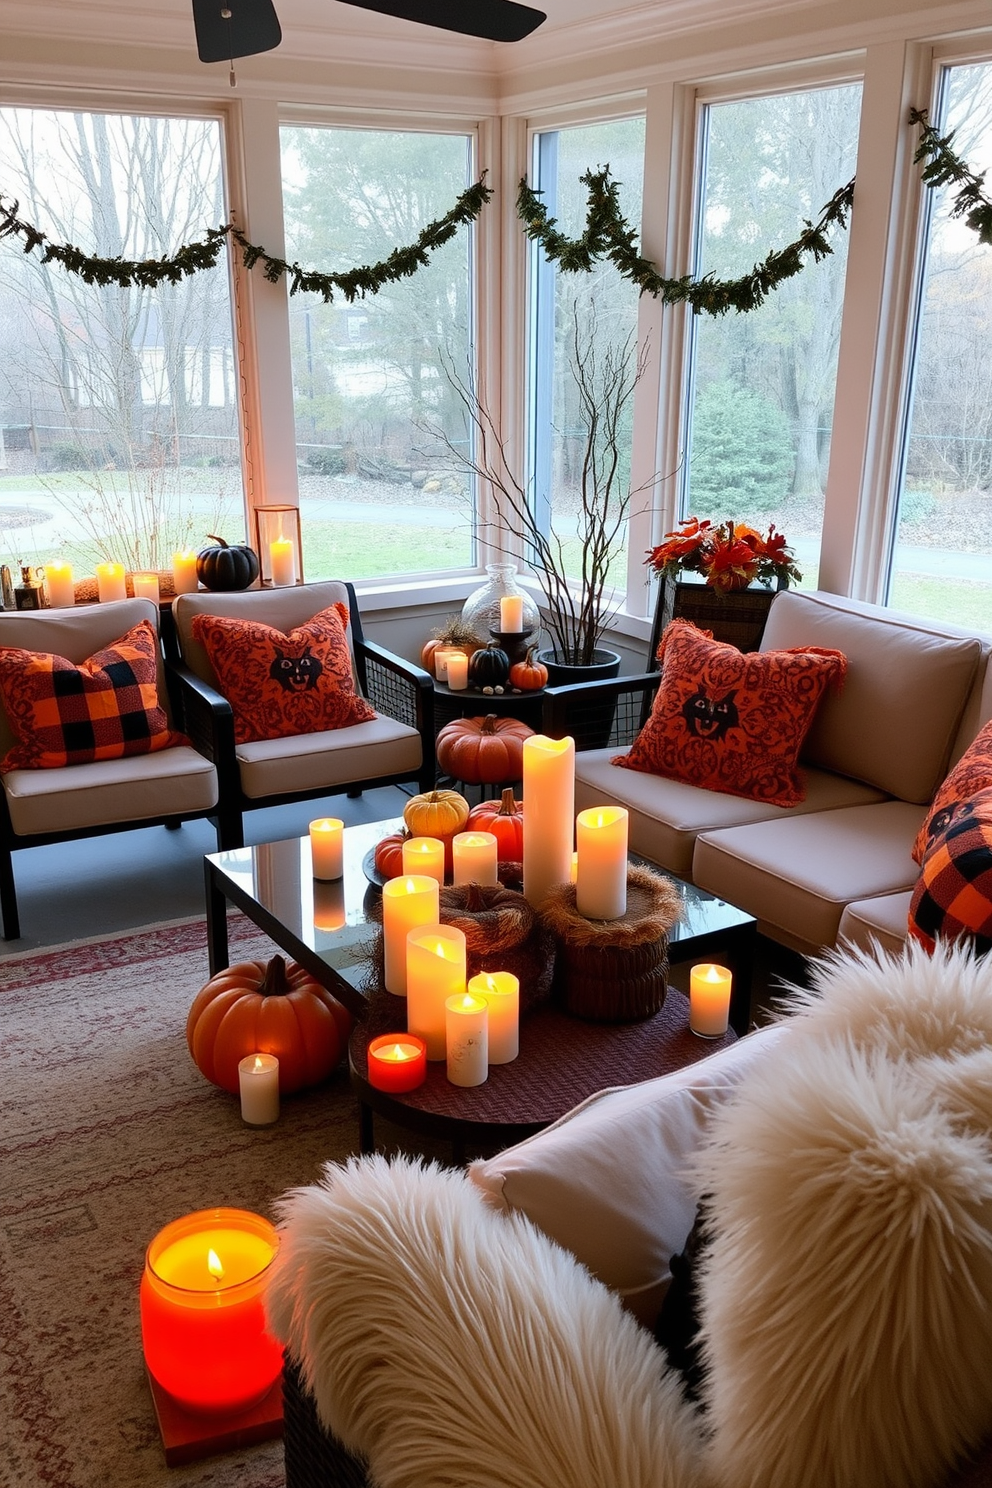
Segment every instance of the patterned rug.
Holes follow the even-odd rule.
[[[133,1488],[133,1484],[190,1488],[280,1488],[284,1481],[281,1442],[270,1443],[177,1469],[165,1467],[142,1361],[137,1298],[145,1245],[164,1224],[186,1212],[219,1204],[242,1207],[271,1216],[273,1199],[287,1188],[315,1180],[323,1161],[357,1151],[357,1109],[343,1067],[324,1086],[285,1100],[279,1124],[259,1131],[242,1125],[238,1101],[208,1084],[192,1064],[185,1043],[185,1014],[208,974],[204,921],[159,926],[125,935],[0,960],[0,1483],[5,1488]],[[239,915],[231,921],[231,960],[267,957],[275,948]]]

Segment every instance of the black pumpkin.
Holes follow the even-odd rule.
[[[207,547],[199,552],[196,563],[197,578],[210,591],[235,591],[247,589],[259,575],[259,561],[253,549],[246,545],[228,545],[224,539],[212,534],[207,534],[217,546]]]
[[[509,657],[505,651],[492,643],[475,651],[469,660],[468,669],[468,679],[478,687],[505,685],[508,679],[510,667]]]

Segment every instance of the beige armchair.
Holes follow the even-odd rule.
[[[418,791],[432,788],[435,772],[432,680],[426,672],[364,638],[354,586],[337,580],[305,585],[228,593],[198,592],[177,597],[173,609],[180,662],[173,669],[181,688],[183,726],[198,748],[215,762],[219,779],[221,824],[226,848],[243,844],[243,811],[342,793],[357,797],[365,788],[413,781]],[[348,632],[356,688],[377,712],[374,720],[322,732],[241,743],[235,740],[233,711],[221,692],[207,652],[192,633],[195,616],[207,615],[254,620],[287,634],[338,601],[347,607],[350,618]]]
[[[0,776],[0,904],[5,940],[20,936],[12,856],[18,849],[158,824],[174,827],[189,819],[210,817],[217,826],[218,778],[212,762],[186,743],[149,753],[54,768],[16,768]],[[142,620],[150,620],[157,628],[158,608],[144,598],[64,609],[0,614],[0,646],[58,654],[77,665],[117,640]],[[158,662],[158,697],[171,725],[175,718],[163,661]],[[16,740],[5,712],[0,704],[0,757],[5,757]]]

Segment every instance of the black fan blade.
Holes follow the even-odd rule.
[[[546,18],[545,13],[512,0],[343,0],[359,7],[443,29],[502,42],[518,41],[534,31]]]
[[[271,0],[192,0],[192,4],[199,60],[206,63],[217,62],[257,54],[277,47],[282,39],[281,27]]]

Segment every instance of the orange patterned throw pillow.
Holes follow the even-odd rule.
[[[980,731],[964,754],[939,787],[912,849],[914,861],[921,864],[929,847],[946,829],[959,805],[977,793],[992,787],[992,720]]]
[[[908,923],[909,934],[932,954],[937,940],[952,941],[969,938],[978,954],[992,952],[992,787],[946,808],[944,829],[931,838],[911,900]]]
[[[236,740],[241,743],[334,730],[375,719],[375,712],[354,690],[350,654],[345,628],[348,621],[348,608],[338,602],[288,634],[256,621],[198,614],[192,621],[192,636],[204,646],[222,691],[233,709]]]
[[[719,792],[790,807],[804,799],[804,788],[796,767],[799,751],[827,685],[840,685],[846,670],[846,659],[840,651],[813,648],[745,653],[678,618],[667,626],[657,652],[663,671],[651,714],[627,755],[614,757],[613,763],[631,769],[656,774]]]
[[[141,621],[117,641],[77,666],[60,655],[0,647],[0,695],[16,742],[0,766],[0,770],[54,768],[155,752],[185,740],[172,731],[157,698],[158,638],[150,621]]]

